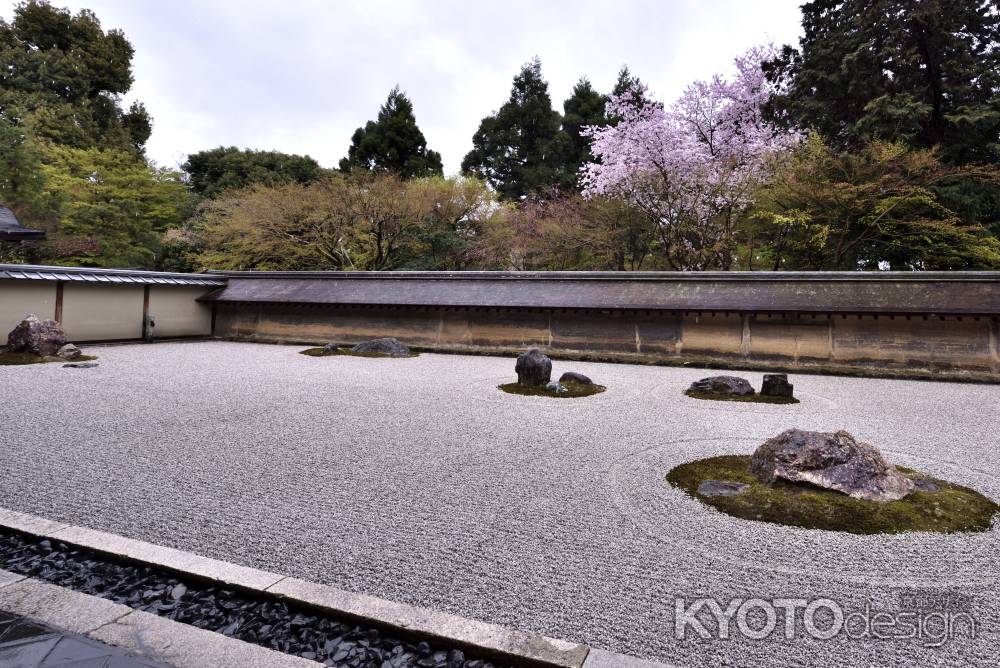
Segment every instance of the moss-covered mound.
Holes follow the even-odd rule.
[[[567,391],[562,393],[549,390],[544,386],[534,386],[522,385],[515,382],[499,385],[498,388],[503,391],[512,394],[528,396],[540,396],[558,398],[579,398],[594,395],[605,391],[607,387],[594,384],[583,384],[570,382],[562,383]]]
[[[912,479],[932,483],[939,488],[935,491],[916,490],[902,500],[886,503],[880,503],[855,499],[844,494],[807,484],[790,483],[780,480],[771,485],[762,483],[749,473],[750,456],[719,456],[683,464],[671,470],[665,479],[704,503],[725,513],[739,518],[807,528],[861,534],[891,534],[911,531],[948,533],[957,532],[981,532],[991,529],[993,515],[1000,509],[996,503],[973,490],[930,477],[902,467],[896,467]],[[699,485],[706,480],[732,481],[750,485],[743,493],[732,496],[704,496],[697,492]]]
[[[767,396],[759,394],[743,395],[728,395],[697,391],[697,390],[684,390],[685,395],[696,399],[705,400],[743,402],[773,404],[797,404],[801,402],[793,397],[789,397]]]
[[[71,360],[66,359],[56,356],[40,356],[25,352],[0,352],[0,365],[20,365],[61,362],[61,363],[91,361],[98,359],[96,356],[84,355]]]
[[[349,349],[345,349],[339,348],[331,351],[321,347],[317,347],[300,351],[300,354],[316,357],[339,356],[350,356],[355,357],[378,358],[400,359],[416,357],[420,354],[412,351],[409,355],[403,357],[390,355],[384,353],[366,352],[355,352]]]

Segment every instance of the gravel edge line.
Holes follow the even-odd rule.
[[[186,574],[275,596],[401,630],[459,643],[526,662],[562,668],[600,668],[604,666],[631,666],[647,668],[671,668],[663,664],[592,649],[586,645],[553,638],[357,593],[243,566],[79,526],[73,526],[0,507],[0,526],[43,538],[47,538],[166,568]],[[170,625],[185,627],[189,626],[130,609],[128,622],[137,626],[133,635],[138,638],[140,631],[174,636],[182,632]],[[66,600],[89,608],[102,599],[64,589]],[[36,588],[54,586],[27,578],[7,583],[2,589],[15,585]],[[128,643],[128,635],[116,634],[114,644]],[[209,641],[193,636],[190,641],[199,646]],[[195,636],[211,632],[189,627]],[[12,611],[38,618],[38,614],[21,610]],[[60,620],[41,617],[41,621],[59,624]],[[251,646],[247,643],[219,636],[230,642]],[[317,665],[313,661],[294,665]],[[289,655],[264,650],[285,657]]]

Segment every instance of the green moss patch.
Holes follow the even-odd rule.
[[[392,356],[384,353],[366,352],[357,352],[347,349],[338,349],[331,351],[321,347],[311,348],[301,351],[300,354],[316,357],[341,356],[363,357],[370,358],[378,358],[401,359],[417,357],[420,353],[412,352],[404,357]]]
[[[96,356],[83,355],[72,360],[68,360],[57,356],[40,356],[25,352],[0,352],[0,365],[21,365],[47,363],[62,362],[62,363],[73,362],[92,361],[98,359]]]
[[[801,402],[793,397],[783,397],[767,396],[758,394],[744,395],[723,395],[707,392],[703,392],[689,389],[684,391],[684,394],[689,397],[701,400],[724,401],[773,404],[797,404]]]
[[[750,456],[719,456],[683,464],[672,469],[666,476],[667,481],[715,509],[738,518],[806,528],[861,534],[892,534],[910,531],[950,533],[959,532],[980,532],[990,530],[993,517],[1000,508],[996,503],[973,490],[930,477],[902,467],[896,467],[908,477],[932,482],[940,486],[937,491],[916,491],[899,501],[883,503],[855,499],[844,494],[811,485],[778,481],[770,485],[762,483],[749,472]],[[745,483],[751,486],[744,492],[734,496],[704,496],[697,493],[698,486],[707,479]]]
[[[605,391],[606,387],[599,385],[591,385],[568,382],[563,384],[567,391],[563,393],[559,393],[546,389],[545,386],[528,386],[519,384],[515,382],[499,385],[498,389],[508,393],[526,396],[538,396],[558,398],[579,398],[598,394]]]

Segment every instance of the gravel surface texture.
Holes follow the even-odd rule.
[[[788,428],[849,432],[880,447],[889,460],[999,497],[1000,386],[793,375],[798,405],[771,405],[700,401],[683,396],[683,389],[712,370],[553,361],[553,374],[579,370],[609,389],[605,393],[573,401],[503,394],[496,385],[514,380],[514,358],[425,354],[412,359],[313,358],[297,354],[302,347],[216,342],[93,347],[102,365],[83,374],[48,365],[0,368],[0,506],[380,596],[679,665],[704,666],[994,666],[1000,664],[1000,544],[996,534],[857,536],[742,521],[714,511],[667,485],[663,475],[680,462],[727,453],[749,454],[764,440]],[[871,641],[842,633],[829,640],[811,639],[799,622],[786,640],[783,623],[765,638],[702,639],[689,627],[683,640],[675,638],[675,598],[714,597],[724,608],[731,598],[830,598],[846,612],[969,612],[978,621],[974,640],[964,626],[938,648],[933,637]],[[760,372],[740,374],[759,386]]]

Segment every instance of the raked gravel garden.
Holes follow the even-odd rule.
[[[553,379],[568,371],[583,373],[607,389],[591,396],[568,399],[503,393],[497,387],[516,380],[513,357],[423,354],[401,358],[300,355],[301,347],[212,341],[88,347],[100,366],[66,370],[59,364],[7,365],[0,372],[0,506],[350,589],[679,665],[705,666],[874,665],[995,665],[1000,663],[1000,547],[996,531],[859,535],[778,525],[730,516],[704,504],[666,480],[667,472],[686,462],[727,455],[750,455],[763,442],[790,428],[830,432],[844,429],[875,446],[893,463],[976,490],[996,502],[1000,497],[998,386],[794,375],[796,405],[696,399],[682,392],[712,370],[553,360]],[[763,639],[675,637],[676,598],[697,599],[830,599],[845,611],[959,610],[976,617],[976,638],[963,630],[936,648],[929,639],[875,640],[844,634],[821,641],[797,628],[791,640],[778,631]],[[735,373],[759,385],[761,373]]]

